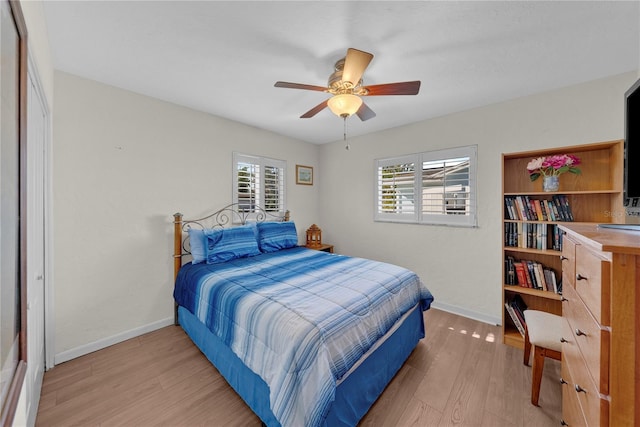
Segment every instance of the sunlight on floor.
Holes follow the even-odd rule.
[[[495,334],[491,333],[487,333],[487,334],[484,339],[485,341],[490,342],[495,342]],[[481,335],[475,331],[471,333],[472,338],[480,339]],[[469,334],[467,330],[463,329],[462,329],[458,332],[461,334],[467,335]],[[452,331],[455,331],[455,328],[451,327],[451,326],[447,328]]]

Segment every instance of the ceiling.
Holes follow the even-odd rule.
[[[326,143],[343,139],[343,120],[325,109],[309,120],[298,117],[327,98],[327,93],[273,87],[277,80],[325,86],[336,61],[344,56],[350,46],[376,55],[363,75],[365,85],[417,80],[423,82],[418,96],[378,96],[365,98],[365,102],[378,116],[362,123],[355,115],[347,120],[347,136],[352,137],[573,84],[640,69],[640,2],[602,1],[503,1],[387,1],[193,1],[44,1],[44,8],[54,65],[56,69],[312,143]]]

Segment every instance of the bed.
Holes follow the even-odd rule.
[[[249,212],[238,204],[225,207],[204,218],[184,221],[181,214],[174,214],[174,240],[176,321],[266,426],[355,426],[368,410],[406,360],[424,334],[423,311],[428,310],[434,298],[416,274],[399,266],[298,247],[295,225],[288,215],[274,216],[255,207]]]

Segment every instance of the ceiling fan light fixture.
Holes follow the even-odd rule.
[[[347,117],[352,115],[356,113],[362,104],[363,102],[361,98],[355,95],[351,94],[339,94],[334,96],[328,100],[328,106],[333,113],[340,117]]]

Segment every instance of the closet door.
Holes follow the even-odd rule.
[[[30,69],[27,91],[28,95],[27,170],[28,217],[27,244],[27,319],[28,326],[27,343],[27,419],[35,424],[45,364],[45,248],[45,205],[44,201],[45,195],[45,164],[44,157],[47,128],[46,123],[46,107],[34,79],[34,75]]]

